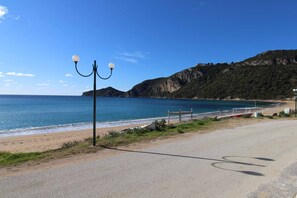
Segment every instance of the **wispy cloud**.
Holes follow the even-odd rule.
[[[51,85],[48,83],[38,83],[37,86],[42,86],[47,87]]]
[[[7,82],[12,82],[12,80],[8,79],[3,81]]]
[[[135,64],[138,63],[138,59],[133,58],[129,58],[125,57],[115,56],[116,59],[125,61],[131,63]]]
[[[0,77],[5,77],[3,73],[1,71],[0,73]]]
[[[147,52],[136,51],[134,52],[116,52],[116,56],[115,57],[116,59],[125,61],[131,63],[135,64],[139,62],[140,59],[144,59],[150,54]]]
[[[90,91],[90,87],[88,86],[86,86],[84,91]]]
[[[0,4],[0,24],[2,20],[5,19],[5,18],[8,13],[8,8],[4,6],[1,6]]]
[[[69,73],[64,75],[67,77],[73,77],[73,75]]]
[[[24,77],[34,77],[34,75],[32,74],[16,73],[17,72],[10,72],[6,73],[7,76],[11,76]]]
[[[10,16],[16,20],[18,20],[22,17],[19,15],[15,16]]]
[[[68,87],[69,85],[65,82],[67,81],[61,80],[59,80],[59,84],[60,82],[63,87]],[[67,75],[67,74],[66,73],[66,75]],[[72,75],[71,76],[72,78]],[[70,77],[70,76],[69,75],[69,77]]]
[[[149,53],[144,53],[140,51],[136,51],[131,53],[129,52],[117,52],[118,55],[128,57],[132,57],[142,59],[146,57]]]
[[[9,12],[8,8],[4,6],[0,5],[0,24],[4,19],[9,18],[16,20],[18,20],[22,17],[20,15],[16,15],[8,14]]]

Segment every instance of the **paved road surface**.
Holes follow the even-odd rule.
[[[111,197],[229,197],[254,197],[263,196],[274,197],[267,192],[262,193],[262,189],[269,189],[269,184],[281,180],[277,180],[288,166],[297,161],[297,121],[273,121],[266,123],[259,123],[233,129],[227,129],[180,139],[177,141],[169,142],[141,150],[129,150],[113,151],[116,155],[104,156],[99,155],[96,159],[51,169],[19,174],[21,175],[0,178],[0,197]],[[297,185],[297,174],[287,177]],[[297,188],[295,192],[293,188],[288,194],[292,195],[297,192]],[[279,184],[284,189],[286,185]]]

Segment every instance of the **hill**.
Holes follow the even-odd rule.
[[[182,71],[165,78],[160,78],[147,80],[134,86],[132,89],[127,92],[114,91],[109,88],[111,92],[97,90],[98,96],[134,97],[175,98],[193,98],[216,99],[283,99],[293,97],[292,89],[297,87],[297,50],[276,50],[264,52],[240,62],[229,64],[225,63],[215,64],[210,63],[206,64],[198,64],[194,67]]]
[[[126,93],[121,91],[120,91],[111,87],[106,87],[108,88],[101,89],[96,91],[96,95],[98,96],[105,97],[120,97],[124,95]],[[85,92],[81,95],[86,96],[93,96],[93,91],[87,91],[89,92]]]

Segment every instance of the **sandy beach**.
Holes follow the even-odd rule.
[[[27,135],[20,136],[4,137],[0,138],[0,151],[11,152],[36,152],[43,151],[60,148],[63,144],[67,142],[78,141],[83,140],[87,138],[91,138],[93,133],[92,128],[87,130],[69,131],[61,132],[47,133],[43,134]],[[124,126],[105,128],[97,128],[96,133],[97,136],[106,134],[110,131],[115,131],[122,130],[128,128],[140,126],[141,125],[131,125],[129,126]]]
[[[28,152],[43,151],[60,148],[63,144],[67,142],[84,140],[84,139],[92,137],[92,129],[87,130],[75,131],[60,132],[43,134],[21,136],[5,137],[0,138],[0,151],[11,152]],[[295,103],[292,101],[275,101],[283,104],[278,106],[274,106],[270,108],[265,108],[263,113],[266,115],[271,115],[274,113],[278,113],[284,110],[284,108],[289,108],[294,109]],[[101,128],[97,129],[97,135],[102,135],[114,130],[119,131],[117,130],[122,130],[127,128],[141,126],[139,125],[133,125],[129,126],[125,126],[108,128]]]

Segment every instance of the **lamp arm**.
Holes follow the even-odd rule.
[[[104,80],[105,80],[109,79],[112,75],[112,73],[113,69],[111,69],[110,68],[111,72],[109,76],[105,78],[106,77],[101,77],[98,72],[96,69],[96,75],[97,73],[98,77]]]
[[[80,73],[77,68],[77,62],[75,62],[75,68],[78,74],[82,76],[83,77],[87,77],[91,76],[94,72],[93,70],[89,75],[85,75]]]

